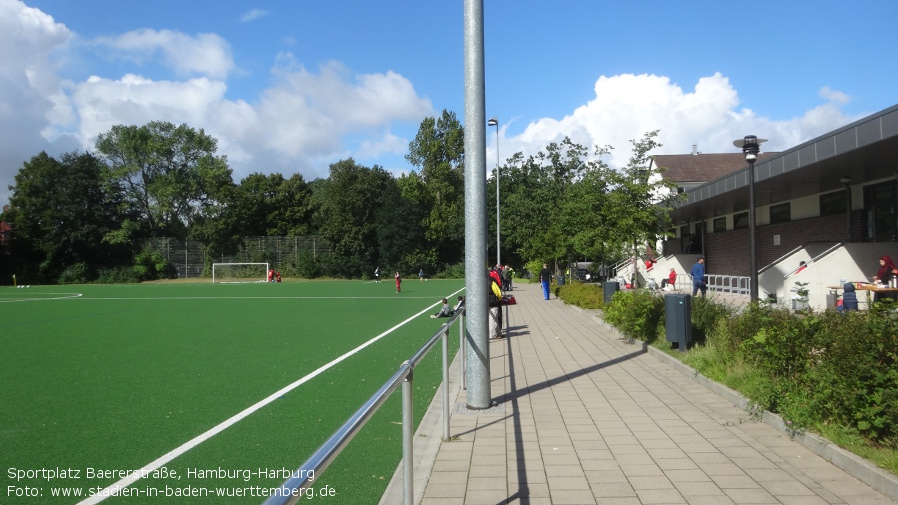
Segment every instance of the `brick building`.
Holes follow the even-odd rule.
[[[830,284],[838,284],[840,277],[867,279],[878,269],[878,258],[885,253],[898,257],[898,109],[896,105],[780,153],[761,153],[755,164],[755,211],[759,285],[766,292],[787,294],[800,260],[810,265],[801,279],[810,281],[820,300]],[[653,164],[667,169],[663,176],[674,182],[687,198],[671,212],[675,237],[663,242],[664,256],[686,272],[699,254],[705,257],[708,271],[743,277],[750,275],[748,165],[739,149],[734,147],[734,153],[702,154],[693,148],[693,154],[653,156]],[[694,250],[687,250],[691,240]]]

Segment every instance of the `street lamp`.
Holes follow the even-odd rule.
[[[496,264],[501,266],[500,243],[500,199],[499,176],[500,168],[499,164],[500,162],[498,145],[499,139],[499,121],[497,117],[493,117],[488,120],[488,126],[495,126],[497,139],[496,145],[497,157],[496,180],[496,220],[497,224],[496,229],[497,234],[496,241],[497,249]]]
[[[754,182],[755,178],[754,167],[760,148],[760,144],[767,141],[766,139],[759,139],[754,135],[748,135],[741,139],[736,140],[732,143],[737,147],[742,148],[746,160],[749,164],[749,223],[750,245],[750,296],[752,302],[758,302],[758,277],[755,212],[755,199]]]

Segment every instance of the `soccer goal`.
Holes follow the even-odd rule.
[[[213,263],[212,268],[212,283],[238,283],[267,282],[267,275],[269,268],[269,263]]]

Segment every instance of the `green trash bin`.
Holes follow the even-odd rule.
[[[606,305],[611,303],[613,294],[620,290],[620,283],[615,281],[608,281],[603,284],[603,288],[604,302]]]
[[[564,286],[565,282],[565,278],[564,275],[558,275],[557,278],[557,284],[560,288],[560,286]]]

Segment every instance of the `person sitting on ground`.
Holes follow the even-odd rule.
[[[661,289],[667,289],[667,286],[670,286],[672,289],[675,284],[677,276],[674,268],[671,268],[669,276],[667,279],[663,279],[661,283]]]
[[[446,298],[442,298],[442,306],[437,313],[430,316],[431,318],[450,317],[454,314],[454,310],[450,307]]]

